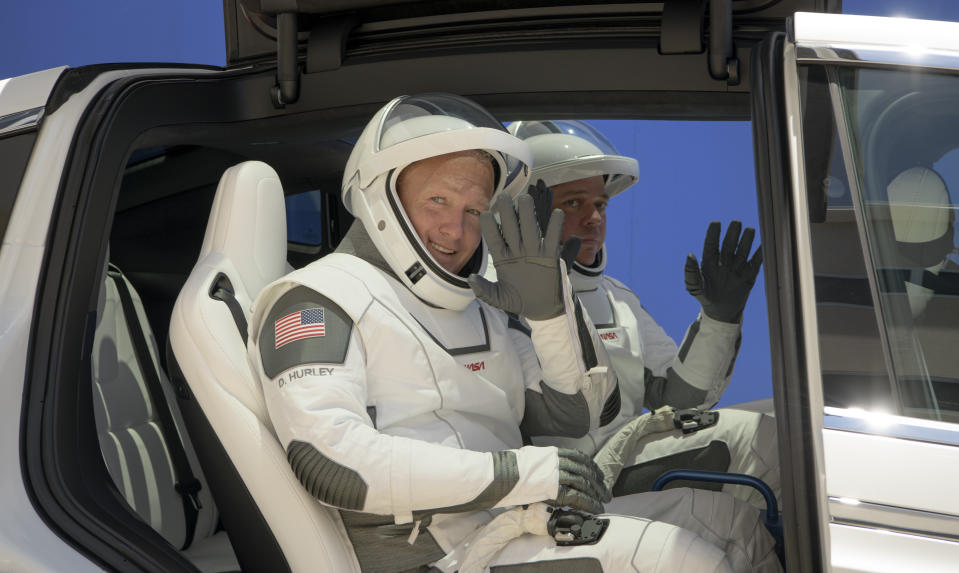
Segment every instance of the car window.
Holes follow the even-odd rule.
[[[37,133],[33,131],[9,137],[0,139],[0,241],[4,237],[6,229],[21,182]]]
[[[289,242],[313,246],[321,246],[323,242],[323,215],[322,204],[323,194],[319,189],[286,196],[287,232],[287,238]]]
[[[803,70],[808,80],[804,104],[804,136],[824,397],[827,406],[854,408],[943,421],[959,421],[959,261],[954,224],[959,206],[959,120],[954,111],[959,92],[959,76],[900,70],[842,67],[816,67]],[[831,117],[826,125],[817,117]]]

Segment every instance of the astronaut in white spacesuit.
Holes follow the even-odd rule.
[[[583,242],[569,275],[572,286],[599,333],[617,373],[623,401],[618,419],[574,441],[568,438],[534,438],[534,443],[561,445],[594,454],[610,437],[645,408],[708,409],[716,404],[729,383],[740,342],[743,309],[761,264],[761,250],[749,258],[755,231],[749,228],[742,232],[738,220],[730,224],[721,246],[719,222],[709,225],[701,266],[693,254],[687,258],[685,272],[687,290],[702,304],[702,310],[687,331],[682,345],[678,347],[625,284],[605,274],[607,255],[605,242],[607,203],[638,181],[638,161],[620,155],[612,144],[589,123],[571,120],[513,122],[508,130],[528,143],[534,158],[531,180],[541,180],[552,189],[552,206],[565,212],[563,239],[577,235]],[[775,423],[771,417],[754,412],[726,409],[690,420],[686,428],[652,433],[632,445],[613,489],[614,496],[647,490],[663,472],[677,468],[743,473],[762,479],[779,495],[780,485]],[[723,489],[762,508],[765,504],[759,492],[743,486],[727,485]]]
[[[443,571],[510,570],[510,564],[549,561],[570,571],[599,566],[606,571],[723,571],[748,569],[754,559],[768,559],[770,540],[749,506],[715,491],[696,497],[697,506],[729,517],[702,537],[684,528],[637,517],[566,515],[555,506],[599,514],[611,496],[590,456],[567,448],[523,446],[522,433],[580,435],[614,418],[616,380],[600,339],[575,305],[561,257],[559,212],[541,233],[528,195],[514,204],[512,197],[527,187],[529,148],[472,101],[443,93],[393,99],[374,116],[356,143],[343,175],[343,202],[357,219],[335,252],[268,285],[255,300],[250,329],[250,360],[261,381],[271,420],[300,483],[320,502],[338,508],[363,571],[406,571],[431,566]],[[691,506],[691,489],[663,493],[671,508]],[[526,319],[530,334],[511,328],[506,313],[485,301],[492,301]],[[493,284],[481,279],[487,257],[487,239],[500,280]]]

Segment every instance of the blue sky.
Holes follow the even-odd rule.
[[[634,188],[615,198],[609,214],[610,274],[631,286],[666,331],[678,341],[698,310],[698,304],[683,291],[682,270],[686,252],[700,254],[706,226],[711,219],[720,220],[725,227],[733,218],[758,227],[750,125],[745,122],[655,122],[595,121],[622,153],[639,158],[641,178]],[[4,32],[0,37],[0,79],[60,65],[76,66],[109,62],[174,62],[223,65],[225,61],[222,3],[212,0],[98,0],[91,2],[38,0],[14,3],[4,8]],[[764,289],[760,279],[746,309],[743,344],[732,383],[720,405],[726,405],[771,396],[769,351]],[[844,11],[850,13],[952,20],[959,20],[959,2],[948,0],[844,0]]]

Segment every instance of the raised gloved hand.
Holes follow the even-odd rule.
[[[494,283],[474,273],[468,280],[477,297],[491,305],[508,312],[534,320],[543,320],[557,317],[565,311],[559,261],[562,249],[561,238],[563,223],[563,211],[552,210],[544,234],[537,220],[533,197],[523,193],[515,201],[505,194],[500,194],[494,200],[490,210],[480,215],[481,228],[495,267],[498,280]],[[494,214],[498,215],[500,222],[496,222]]]
[[[733,323],[740,322],[747,299],[762,263],[761,248],[747,261],[755,234],[755,229],[747,227],[740,236],[741,221],[730,222],[720,250],[719,242],[721,226],[717,220],[709,224],[704,243],[701,268],[694,254],[688,254],[685,265],[685,283],[687,291],[699,301],[705,314],[716,320]]]
[[[535,185],[529,186],[527,192],[533,199],[535,211],[540,229],[546,229],[552,214],[553,194],[551,188],[547,186],[543,180],[539,179]],[[560,254],[560,258],[565,261],[568,273],[572,269],[572,265],[576,258],[582,242],[580,237],[571,236],[563,243]]]
[[[559,507],[567,506],[579,510],[595,514],[604,512],[603,503],[610,501],[612,497],[611,493],[604,483],[604,475],[591,457],[580,451],[566,448],[558,448],[559,464],[559,487],[557,498],[546,502]]]

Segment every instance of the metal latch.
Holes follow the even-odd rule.
[[[582,512],[570,509],[553,509],[551,518],[548,523],[548,532],[553,538],[558,546],[588,545],[597,543],[602,537],[609,525],[609,519],[601,518]]]
[[[691,409],[675,410],[673,422],[676,428],[682,430],[684,435],[696,432],[702,429],[715,425],[718,421],[719,415],[718,411],[701,410],[693,408]]]

